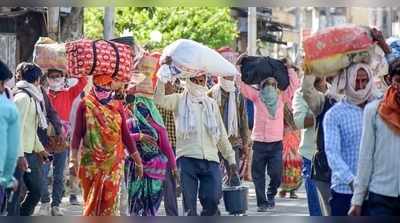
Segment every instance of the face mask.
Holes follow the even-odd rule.
[[[265,86],[261,91],[261,98],[267,108],[269,113],[270,113],[274,118],[276,113],[278,101],[278,91],[275,87],[271,86]]]
[[[47,78],[47,81],[49,85],[49,88],[54,91],[62,91],[60,90],[64,89],[65,82],[65,78],[63,77],[59,77],[61,78]]]
[[[208,89],[207,87],[195,84],[189,80],[186,83],[187,86],[186,86],[189,93],[191,95],[194,97],[202,97],[206,96]]]
[[[69,88],[75,86],[77,83],[78,85],[79,80],[76,78],[68,78],[67,80],[66,78],[67,84],[67,85]]]
[[[236,87],[235,89],[235,82],[231,80],[227,80],[223,78],[221,78],[220,81],[221,88],[227,92],[230,92],[235,91]]]
[[[110,89],[106,89],[99,86],[95,86],[94,91],[95,95],[99,101],[103,104],[107,104],[112,98],[112,90]]]

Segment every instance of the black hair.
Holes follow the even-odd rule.
[[[50,73],[59,73],[63,74],[63,71],[59,70],[60,69],[51,68],[47,70],[47,75]]]
[[[392,77],[395,75],[400,75],[400,58],[396,59],[389,64],[389,76]]]
[[[32,63],[24,63],[20,68],[20,73],[22,80],[24,80],[30,83],[34,83],[36,81],[40,79],[40,78],[43,74],[40,68],[36,65]]]
[[[0,81],[4,81],[12,78],[13,75],[12,72],[11,72],[6,64],[0,60]]]
[[[128,36],[124,37],[121,37],[109,40],[117,43],[124,44],[129,46],[133,46],[135,41],[134,40],[133,36]]]

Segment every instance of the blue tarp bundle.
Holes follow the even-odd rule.
[[[392,51],[390,54],[386,55],[386,58],[389,64],[394,60],[398,58],[400,58],[400,38],[394,37],[390,37],[390,38],[386,40],[387,44],[388,44]]]

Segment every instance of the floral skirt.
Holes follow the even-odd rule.
[[[283,171],[281,187],[281,191],[292,191],[297,189],[301,186],[302,182],[302,158],[299,151],[300,138],[298,129],[293,131],[289,131],[285,132],[283,139]]]

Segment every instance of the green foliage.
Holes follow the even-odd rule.
[[[157,48],[162,48],[174,41],[181,38],[191,39],[205,44],[213,48],[232,45],[237,35],[236,22],[231,18],[229,8],[195,7],[188,8],[178,7],[145,7],[141,8],[137,7],[122,7],[115,10],[116,15],[115,22],[115,35],[120,36],[126,30],[131,31],[139,44],[144,45],[152,49]],[[101,38],[103,31],[103,16],[104,10],[101,8],[85,8],[85,36],[89,38]],[[162,33],[162,41],[159,43],[150,42],[150,33],[153,31],[158,31]]]

